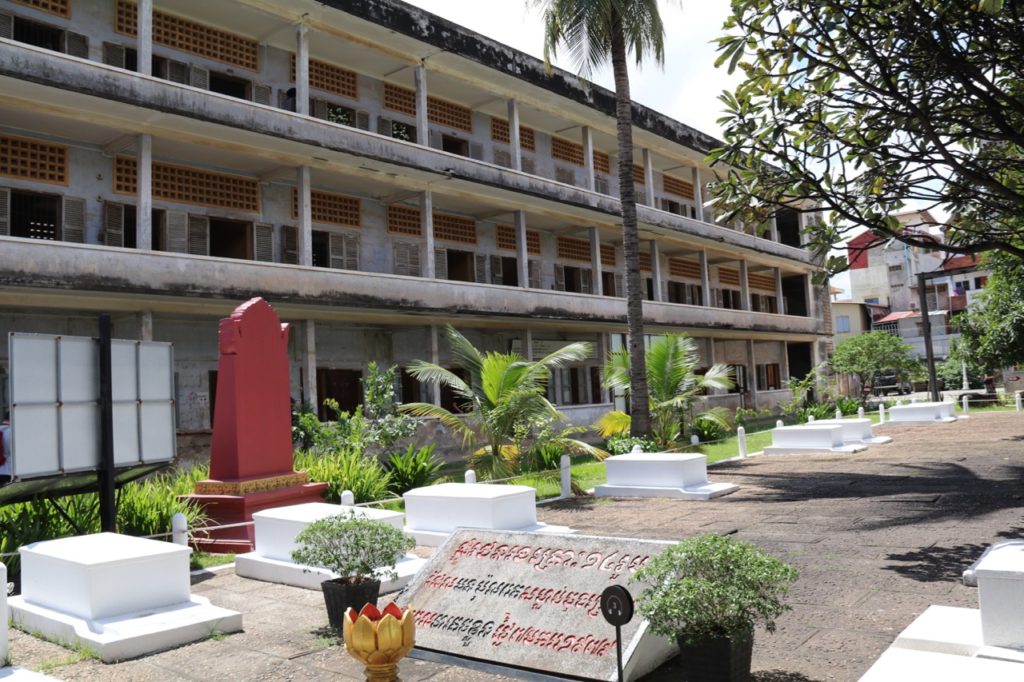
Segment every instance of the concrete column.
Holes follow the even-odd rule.
[[[313,407],[315,413],[319,413],[317,385],[317,362],[315,328],[315,322],[311,320],[304,320],[303,325],[305,345],[303,349],[302,361],[303,373],[305,379],[303,389],[302,401]]]
[[[439,336],[439,331],[436,325],[429,326],[430,362],[436,365],[440,365]],[[435,405],[440,405],[441,400],[440,385],[435,383],[431,385],[431,402]]]
[[[597,356],[599,367],[602,373],[608,360],[609,348],[609,339],[606,333],[602,332],[598,334],[597,352]],[[606,403],[611,402],[611,397],[607,388],[602,385],[600,390],[600,394],[599,398],[601,402]]]
[[[140,250],[153,250],[152,195],[152,136],[147,134],[137,135],[137,197],[136,220],[136,248]]]
[[[593,154],[593,137],[591,129],[587,126],[583,126],[581,130],[581,137],[583,150],[585,177],[585,188],[592,191],[595,191],[595,172]]]
[[[788,342],[784,341],[782,342],[783,350],[781,357],[780,370],[782,384],[784,388],[790,379],[790,375],[788,355]]]
[[[715,343],[713,338],[708,338],[708,359],[709,367],[715,364],[716,362]]]
[[[429,189],[423,192],[420,197],[421,221],[421,232],[424,238],[424,256],[422,274],[425,278],[432,279],[436,278],[435,249],[435,243],[433,227],[432,194]]]
[[[525,359],[531,363],[533,360],[533,339],[532,330],[526,328],[523,338],[523,354]]]
[[[699,253],[699,263],[701,276],[702,298],[702,305],[705,307],[711,307],[711,292],[710,285],[709,268],[707,256],[707,252],[702,249]]]
[[[769,235],[769,239],[774,242],[778,242],[779,238],[776,218],[774,215],[770,218]]]
[[[139,313],[139,341],[153,341],[153,317],[151,311],[143,311]]]
[[[514,214],[514,223],[516,239],[517,259],[517,276],[519,287],[525,288],[529,287],[529,267],[527,241],[527,234],[526,215],[524,211],[516,211]]]
[[[703,187],[699,168],[695,166],[692,170],[691,179],[693,189],[697,220],[705,221],[705,214],[703,204]]]
[[[653,165],[653,155],[650,149],[644,148],[642,154],[644,170],[645,186],[645,204],[651,207],[655,207],[655,181]]]
[[[522,170],[519,113],[518,102],[514,99],[509,99],[507,103],[511,167],[516,171]]]
[[[297,26],[296,37],[296,95],[295,99],[296,107],[295,112],[302,115],[309,115],[309,64],[308,29],[305,23],[301,23]]]
[[[415,69],[416,113],[417,143],[424,146],[429,145],[428,110],[427,101],[428,97],[427,90],[427,77],[425,64],[421,62]]]
[[[146,75],[152,75],[152,46],[153,24],[153,0],[139,0],[137,7],[137,72]]]
[[[741,301],[742,309],[748,311],[752,310],[749,283],[749,268],[748,263],[744,260],[739,261],[739,273]]]
[[[653,284],[654,301],[659,302],[663,300],[662,291],[662,272],[660,260],[660,250],[657,241],[652,239],[649,243],[652,270],[651,273]]]
[[[310,170],[309,166],[298,166],[297,171],[297,212],[298,264],[304,266],[312,266],[312,227],[311,204]]]
[[[775,287],[776,305],[778,314],[785,314],[785,299],[783,295],[782,279],[781,268],[774,268],[773,270]]]
[[[757,378],[755,350],[754,341],[751,339],[747,339],[749,368],[748,371],[748,383],[750,391],[750,403],[747,407],[750,409],[757,409]]]
[[[604,295],[603,289],[600,238],[599,232],[597,227],[590,227],[588,231],[590,244],[592,277],[592,293],[599,296]]]
[[[804,276],[805,286],[805,294],[807,306],[807,316],[811,318],[815,318],[817,314],[817,309],[812,275],[808,274]]]

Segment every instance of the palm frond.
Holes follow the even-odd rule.
[[[462,433],[464,442],[470,442],[476,435],[465,421],[445,408],[428,403],[416,402],[418,403],[407,403],[399,406],[400,410],[413,416],[438,419],[444,426],[456,433]]]
[[[631,426],[631,416],[621,411],[612,411],[603,415],[594,426],[594,427],[602,437],[607,439],[612,436],[621,434],[628,433]]]
[[[430,384],[437,384],[446,386],[459,396],[468,401],[473,401],[477,398],[471,386],[451,371],[438,365],[422,361],[418,361],[408,366],[407,371],[418,380]]]

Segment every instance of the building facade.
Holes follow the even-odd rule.
[[[559,70],[549,75],[540,61],[395,0],[173,0],[1,0],[0,10],[0,330],[95,334],[95,313],[112,312],[117,337],[172,341],[176,350],[179,432],[207,432],[216,398],[217,321],[241,301],[261,294],[292,324],[293,398],[317,405],[330,396],[349,409],[361,402],[359,380],[368,362],[404,366],[419,358],[449,364],[442,326],[454,324],[480,347],[539,356],[553,346],[580,339],[594,343],[593,358],[557,372],[550,395],[577,423],[592,423],[613,401],[599,383],[598,368],[625,333],[624,264],[617,195],[614,94]],[[709,398],[723,404],[767,408],[786,398],[785,379],[806,372],[823,357],[828,336],[828,294],[810,279],[817,268],[800,241],[803,213],[784,211],[762,226],[719,225],[702,201],[714,172],[702,162],[715,139],[636,104],[634,133],[646,323],[651,334],[684,331],[700,340],[703,364],[732,363],[740,380],[736,392]],[[402,374],[399,388],[403,400],[452,401]]]

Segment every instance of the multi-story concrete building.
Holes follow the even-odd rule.
[[[570,339],[594,342],[594,358],[557,373],[550,394],[578,423],[588,423],[611,404],[596,371],[608,351],[622,343],[625,315],[612,93],[565,72],[546,73],[540,61],[396,0],[166,0],[1,0],[0,22],[0,329],[81,334],[93,333],[95,312],[111,311],[119,336],[175,342],[180,431],[207,431],[215,397],[217,320],[246,298],[262,294],[293,327],[294,398],[316,404],[331,396],[349,408],[360,402],[358,379],[370,360],[403,366],[417,359],[450,360],[438,327],[453,323],[483,348],[539,354]],[[736,394],[712,400],[768,407],[786,396],[784,380],[807,371],[823,354],[829,298],[810,278],[817,267],[800,243],[801,215],[780,213],[761,237],[754,228],[716,225],[701,200],[714,173],[702,160],[716,140],[637,103],[634,134],[647,296],[644,315],[651,334],[683,330],[700,339],[704,363],[733,363],[741,379]],[[402,398],[451,401],[402,376]]]

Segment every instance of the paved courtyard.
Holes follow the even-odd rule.
[[[758,682],[805,682],[809,680],[857,680],[904,627],[930,604],[976,607],[976,591],[959,583],[960,574],[992,541],[1024,535],[1024,416],[1013,413],[978,414],[955,424],[881,427],[895,442],[852,456],[761,456],[712,468],[711,479],[739,483],[739,493],[706,503],[659,500],[576,500],[540,507],[539,517],[548,523],[567,524],[585,533],[675,540],[703,532],[729,533],[759,545],[798,567],[801,575],[791,595],[792,611],[781,618],[775,635],[757,634],[753,663]],[[320,593],[242,579],[229,570],[196,576],[193,590],[217,604],[244,612],[245,632],[206,641],[135,661],[108,666],[11,630],[14,663],[70,680],[362,680],[360,668],[321,629],[326,622]],[[425,662],[408,661],[402,667],[403,680],[495,680],[503,678]],[[653,680],[675,679],[671,668],[652,675]]]

